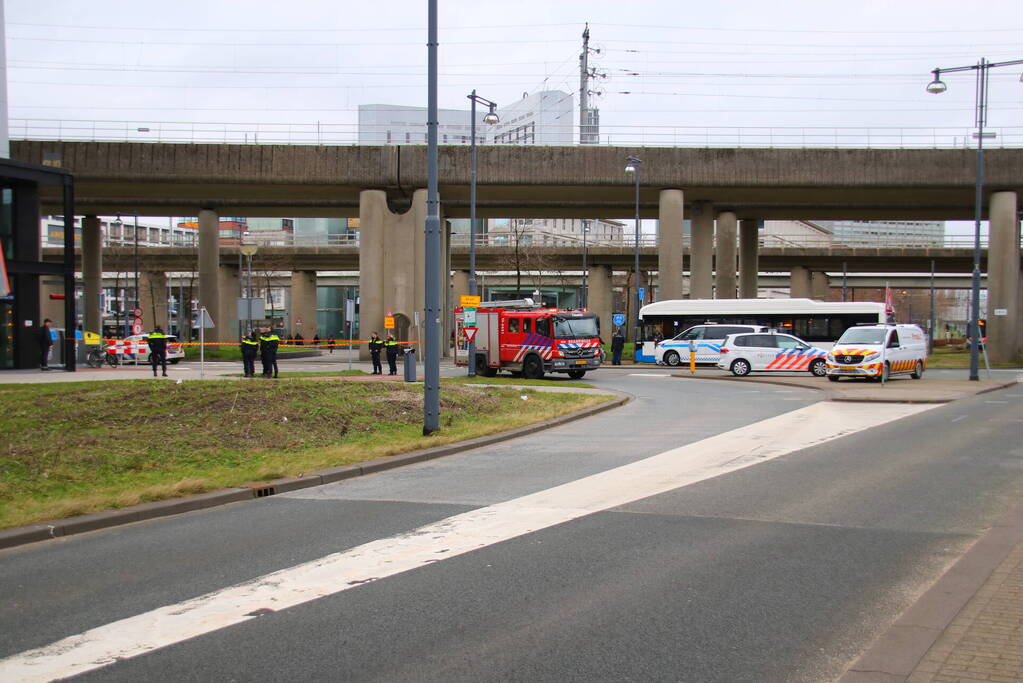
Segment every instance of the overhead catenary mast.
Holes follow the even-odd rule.
[[[589,34],[587,23],[582,35],[583,43],[580,59],[580,94],[579,98],[580,108],[580,118],[579,122],[580,130],[579,144],[597,144],[599,140],[599,109],[589,107],[589,94],[600,94],[590,90],[589,83],[591,78],[604,77],[604,74],[597,73],[595,69],[590,69],[588,63],[589,52],[600,54],[599,48],[589,48]]]

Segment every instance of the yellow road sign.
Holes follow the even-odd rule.
[[[460,298],[460,305],[463,307],[479,307],[481,300],[481,296],[463,295]]]
[[[395,329],[395,320],[393,316],[386,316],[384,319],[384,329]]]

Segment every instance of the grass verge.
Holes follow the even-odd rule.
[[[77,515],[314,471],[504,431],[611,400],[612,396],[537,392],[519,388],[484,388],[448,383],[441,394],[441,430],[430,437],[422,437],[422,387],[398,382],[295,381],[275,382],[202,381],[181,383],[122,381],[1,386],[0,397],[6,409],[0,415],[0,431],[7,445],[0,447],[0,528]]]
[[[970,362],[970,353],[969,349],[961,350],[957,347],[936,347],[928,357],[927,367],[933,369],[962,369],[969,368]],[[992,363],[990,367],[1020,367],[1023,363],[1023,359],[1018,358],[1015,363]],[[980,368],[984,367],[983,352],[980,358]]]

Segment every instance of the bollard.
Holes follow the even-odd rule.
[[[404,382],[415,382],[417,378],[416,375],[416,362],[415,349],[404,349]]]

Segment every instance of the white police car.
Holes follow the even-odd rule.
[[[691,343],[695,351],[697,364],[717,364],[720,358],[719,350],[728,336],[742,333],[767,332],[768,328],[761,325],[747,325],[706,323],[688,328],[674,338],[656,343],[654,353],[655,360],[658,364],[677,366],[689,364]]]
[[[827,351],[813,346],[798,338],[787,334],[765,332],[759,333],[730,335],[723,343],[720,350],[720,359],[717,363],[718,368],[730,371],[737,376],[747,376],[750,372],[769,371],[809,371],[813,376],[824,377],[827,373]]]

